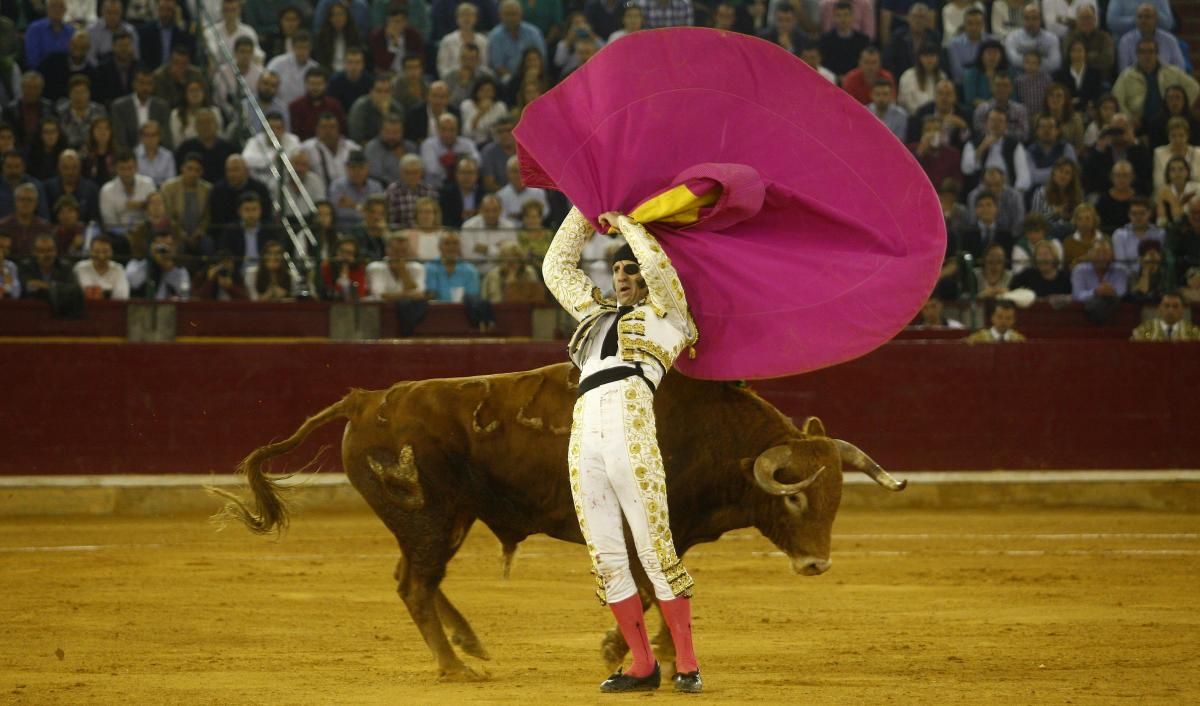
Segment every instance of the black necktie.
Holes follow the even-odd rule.
[[[601,355],[601,359],[616,355],[618,348],[618,324],[621,317],[633,310],[633,306],[622,306],[618,308],[617,314],[610,326],[606,334],[602,344]]]

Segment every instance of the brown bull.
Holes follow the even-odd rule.
[[[582,545],[565,467],[577,370],[565,363],[527,372],[398,383],[386,391],[356,391],[307,420],[290,438],[255,450],[239,466],[255,496],[254,510],[235,499],[225,510],[259,534],[284,528],[289,517],[276,483],[264,475],[263,463],[300,445],[313,430],[337,418],[348,418],[342,445],[343,467],[350,481],[396,537],[402,554],[395,571],[399,594],[436,659],[441,676],[465,678],[472,676],[447,639],[443,623],[450,626],[454,641],[465,653],[486,659],[488,654],[468,623],[439,588],[447,566],[476,520],[482,521],[503,543],[507,566],[518,543],[537,532]],[[820,421],[810,416],[801,428],[750,390],[732,384],[701,381],[669,373],[654,399],[671,512],[671,530],[678,554],[731,530],[754,526],[789,557],[796,574],[817,575],[828,569],[832,526],[841,499],[843,466],[858,469],[893,491],[904,487],[850,443],[826,437]],[[605,638],[605,656],[611,664],[623,658],[625,647],[615,629]]]

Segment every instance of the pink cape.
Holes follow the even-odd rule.
[[[638,32],[612,43],[551,91],[528,106],[515,132],[526,185],[560,190],[593,222],[604,211],[628,213],[679,184],[699,195],[715,183],[723,187],[719,200],[686,223],[677,218],[644,223],[658,238],[677,269],[700,333],[696,357],[680,356],[675,366],[689,376],[710,379],[767,378],[801,373],[853,359],[879,347],[913,319],[937,281],[947,242],[937,192],[908,150],[863,106],[777,45],[743,35],[707,29],[679,28]]]

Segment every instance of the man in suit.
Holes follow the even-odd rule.
[[[479,166],[475,159],[463,156],[457,163],[454,180],[447,183],[442,189],[439,197],[443,218],[443,224],[448,227],[461,228],[464,221],[478,213],[485,192],[479,180]]]
[[[141,63],[154,70],[162,66],[167,62],[174,46],[194,47],[194,37],[176,22],[178,6],[176,0],[158,0],[157,20],[142,26],[139,35]]]
[[[256,264],[268,241],[275,240],[286,245],[277,228],[263,222],[263,206],[257,195],[251,191],[244,191],[239,198],[237,205],[237,222],[221,229],[217,236],[218,249],[228,251],[238,261],[240,269],[244,270],[247,265]]]
[[[134,74],[133,83],[133,92],[118,98],[112,102],[111,112],[114,136],[118,143],[132,150],[138,144],[140,128],[149,120],[153,120],[165,128],[169,123],[171,109],[164,101],[153,94],[154,83],[153,70],[146,66],[139,66]],[[163,129],[163,145],[173,150],[170,131]]]
[[[90,35],[86,32],[77,32],[71,39],[66,53],[59,52],[51,55],[44,60],[38,70],[45,80],[45,97],[54,102],[67,96],[68,85],[71,78],[78,74],[83,75],[93,82],[96,78],[97,68],[90,55],[91,45]]]
[[[1200,327],[1184,319],[1185,306],[1181,295],[1175,292],[1170,292],[1163,295],[1158,306],[1158,317],[1142,323],[1133,332],[1130,340],[1138,342],[1169,342],[1200,341]]]
[[[4,110],[4,121],[12,127],[17,144],[28,146],[35,135],[39,134],[42,120],[48,117],[57,117],[52,102],[43,96],[45,83],[41,74],[36,71],[28,71],[21,78],[22,97],[7,104]]]
[[[261,209],[260,218],[264,221],[272,221],[271,201],[270,194],[266,186],[259,181],[250,177],[247,165],[241,154],[233,154],[226,159],[225,168],[225,178],[215,183],[212,190],[210,202],[212,223],[218,227],[239,221],[240,205],[242,201],[241,194],[248,192],[253,193],[257,198]]]
[[[975,203],[975,222],[962,233],[962,245],[965,252],[969,253],[978,261],[982,262],[984,254],[991,245],[997,244],[1003,247],[1007,254],[1011,252],[1013,241],[1010,231],[1000,226],[998,222],[998,203],[996,198],[991,192],[983,191],[977,197]]]
[[[460,117],[458,109],[450,104],[451,91],[448,85],[443,81],[434,81],[429,88],[427,101],[416,105],[408,111],[405,120],[405,131],[404,138],[419,145],[428,137],[437,133],[436,127],[437,121],[443,114],[448,112],[456,117]]]
[[[134,53],[134,43],[132,35],[124,30],[118,30],[113,36],[113,52],[101,61],[97,69],[94,94],[96,101],[107,107],[116,99],[130,93],[137,65]]]
[[[78,153],[73,149],[66,149],[59,155],[57,175],[46,181],[45,186],[48,204],[51,209],[62,196],[73,196],[79,205],[79,214],[82,222],[90,222],[99,219],[99,185],[82,175],[82,162]]]
[[[190,153],[184,156],[180,171],[180,175],[166,181],[160,189],[167,213],[172,221],[180,226],[191,249],[198,252],[205,252],[204,246],[210,221],[209,208],[212,184],[202,178],[203,172],[203,158],[197,153]],[[208,251],[212,250],[210,241]]]

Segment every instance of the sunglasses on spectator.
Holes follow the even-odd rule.
[[[619,271],[621,271],[628,276],[633,276],[640,273],[640,269],[639,264],[633,263],[618,266],[614,266],[614,274]]]

